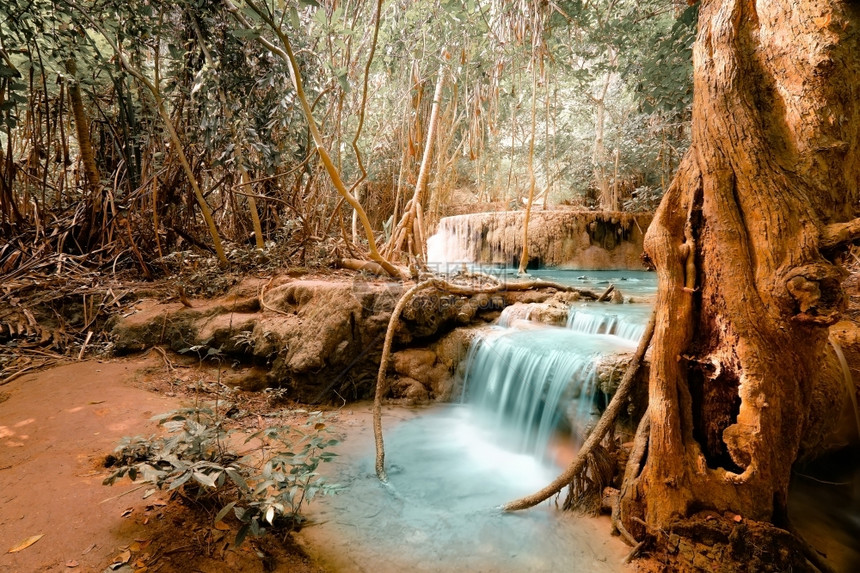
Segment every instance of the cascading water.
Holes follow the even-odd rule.
[[[345,494],[314,500],[313,526],[306,528],[301,535],[319,535],[317,546],[325,546],[341,560],[331,568],[338,570],[372,570],[376,573],[408,571],[565,571],[614,572],[629,550],[618,539],[605,536],[605,524],[570,519],[546,505],[512,515],[494,509],[502,504],[542,488],[562,470],[546,449],[549,433],[575,409],[574,418],[593,415],[595,389],[594,363],[602,353],[631,352],[636,342],[613,335],[595,335],[523,321],[530,315],[527,304],[510,313],[510,328],[494,327],[471,348],[463,403],[434,406],[425,410],[386,408],[385,445],[389,484],[382,488],[374,475],[372,432],[366,429],[366,443],[346,443],[331,466],[338,473],[332,478],[347,486]],[[540,271],[540,277],[600,291],[609,282],[618,283],[627,276],[643,295],[653,283],[653,274],[606,272],[570,272]],[[620,312],[634,306],[601,304],[588,312]],[[343,422],[364,427],[366,423],[343,413]]]
[[[511,305],[504,308],[497,320],[497,324],[502,327],[510,327],[515,320],[529,320],[533,311],[533,307],[529,305]]]
[[[557,430],[567,408],[574,411],[577,418],[584,419],[592,416],[596,391],[595,362],[603,354],[630,352],[635,348],[630,341],[614,336],[583,334],[560,328],[545,328],[537,330],[500,329],[490,333],[473,345],[467,364],[465,400],[495,432],[497,442],[513,451],[529,453],[541,459],[552,433]]]
[[[568,315],[567,328],[575,332],[586,334],[610,334],[626,340],[638,342],[644,332],[651,310],[650,305],[639,304],[635,305],[611,305],[588,303],[582,303],[571,307]]]
[[[640,269],[643,234],[651,219],[650,215],[558,210],[532,212],[529,225],[529,268],[545,267],[623,269]],[[524,211],[477,213],[445,217],[440,220],[435,234],[427,240],[428,263],[448,265],[462,263],[497,264],[517,267],[522,250],[522,227],[524,223]]]

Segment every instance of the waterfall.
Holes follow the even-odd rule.
[[[631,343],[614,336],[589,335],[561,328],[546,328],[538,330],[521,330],[497,328],[475,342],[470,350],[465,381],[465,399],[496,432],[500,443],[511,450],[543,456],[551,434],[559,428],[566,411],[573,410],[579,420],[593,415],[597,390],[596,363],[601,355],[632,351]]]
[[[651,310],[650,305],[615,305],[609,306],[604,304],[600,306],[591,305],[586,303],[572,306],[568,316],[567,328],[575,332],[586,334],[608,334],[631,341],[638,342],[644,332]]]
[[[514,320],[529,320],[534,309],[534,305],[522,304],[515,304],[507,306],[503,309],[496,323],[497,324],[502,327],[510,327]]]
[[[650,224],[651,215],[557,210],[532,212],[529,227],[529,268],[550,267],[588,269],[641,269],[643,231]],[[522,248],[523,211],[480,213],[445,217],[440,220],[435,234],[427,240],[428,262],[443,265],[466,263],[502,265],[517,268]]]

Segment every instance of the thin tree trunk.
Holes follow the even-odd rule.
[[[531,211],[535,193],[536,182],[534,168],[534,152],[536,129],[537,76],[537,62],[533,60],[532,65],[533,69],[532,86],[531,127],[531,134],[529,143],[528,158],[529,191],[524,218],[522,232],[522,248],[518,271],[520,275],[525,274],[529,260],[528,237],[528,230]]]
[[[283,46],[283,50],[261,36],[256,40],[287,62],[289,67],[292,81],[318,153],[325,169],[338,193],[351,207],[357,211],[368,241],[369,258],[382,266],[391,276],[400,277],[403,273],[380,254],[377,248],[375,236],[366,212],[346,187],[327,150],[304,91],[302,76],[289,39],[282,31],[279,24],[267,16],[264,10],[249,1],[248,5],[271,29],[277,35]],[[249,22],[236,6],[228,1],[227,8],[242,25],[249,29],[253,29]]]
[[[600,202],[600,207],[605,210],[612,210],[611,193],[605,166],[606,154],[604,141],[606,106],[605,102],[612,76],[612,72],[607,72],[602,88],[600,98],[592,98],[595,108],[595,137],[592,160],[595,184],[598,191]]]
[[[232,123],[232,111],[227,101],[225,91],[219,79],[218,86],[219,98],[224,111],[226,123],[228,124],[234,148],[234,159],[239,170],[242,187],[248,186],[247,199],[255,237],[255,248],[263,250],[265,246],[260,218],[256,202],[250,188],[250,178],[245,167],[241,142]],[[215,62],[205,44],[203,36],[196,19],[192,16],[191,23],[201,48],[210,67],[215,70]]]
[[[420,255],[424,258],[426,247],[422,237],[424,231],[418,226],[416,235],[416,221],[420,221],[419,211],[423,209],[421,202],[425,194],[431,163],[435,132],[438,124],[440,105],[444,83],[445,62],[448,51],[443,49],[435,88],[430,117],[425,138],[425,146],[413,197],[408,203],[409,209],[405,212],[392,236],[390,243],[392,253],[400,252],[411,238],[412,248],[407,250],[410,254]]]
[[[90,135],[90,127],[83,101],[80,85],[76,77],[77,70],[75,60],[70,58],[65,61],[65,69],[69,75],[68,88],[71,109],[74,120],[79,149],[79,154],[84,168],[86,184],[90,203],[90,218],[87,223],[91,233],[93,227],[99,219],[102,208],[101,185],[99,172],[95,160],[95,155]]]

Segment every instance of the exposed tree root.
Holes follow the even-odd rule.
[[[397,303],[392,313],[386,333],[377,381],[373,409],[373,425],[376,450],[376,462],[375,467],[377,476],[381,482],[388,482],[384,464],[384,445],[381,420],[382,397],[387,388],[385,382],[394,334],[402,311],[406,304],[420,291],[432,285],[435,279],[430,279],[417,284],[407,290]]]
[[[264,297],[266,290],[271,284],[274,280],[273,276],[267,283],[261,286],[259,296],[258,296],[261,309],[265,311],[269,311],[287,316],[291,314],[270,306],[265,302]]]
[[[615,473],[616,462],[614,454],[601,444],[597,444],[588,455],[584,463],[588,470],[578,472],[569,484],[567,496],[562,507],[565,511],[574,509],[587,514],[597,515],[604,504],[605,492],[609,488]]]
[[[634,355],[609,405],[596,426],[575,458],[564,472],[546,487],[535,493],[508,503],[502,507],[506,511],[515,511],[532,507],[561,492],[564,487],[572,483],[582,472],[587,471],[587,462],[590,455],[600,443],[616,419],[627,399],[633,387],[633,382],[642,360],[647,350],[654,331],[656,313],[652,313],[651,317]]]
[[[383,276],[390,276],[383,266],[375,262],[366,260],[350,258],[338,259],[336,265],[342,268],[358,271],[364,271]],[[395,268],[399,269],[401,276],[409,276],[409,271],[404,267],[395,265]]]

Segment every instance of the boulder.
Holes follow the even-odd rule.
[[[397,352],[392,355],[392,362],[395,371],[402,376],[417,380],[430,390],[435,398],[441,400],[446,400],[450,398],[453,386],[449,369],[443,364],[437,361],[437,356],[432,350],[414,348]]]

